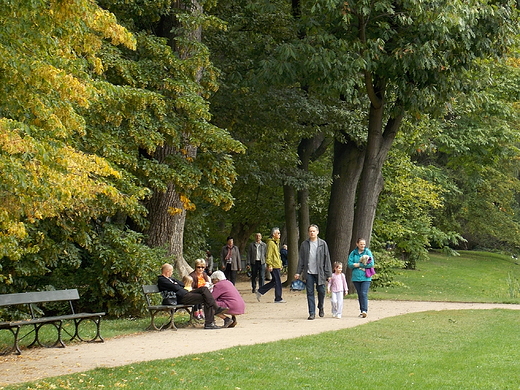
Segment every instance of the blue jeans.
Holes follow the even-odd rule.
[[[268,283],[259,288],[258,291],[261,295],[263,295],[272,288],[274,287],[275,289],[275,301],[281,301],[282,299],[282,287],[280,269],[276,268],[271,270],[271,281]]]
[[[355,287],[357,292],[360,309],[361,312],[368,312],[368,292],[371,282],[372,281],[354,281],[353,283]]]
[[[307,274],[306,285],[307,298],[308,302],[309,315],[315,315],[316,306],[315,299],[314,289],[314,285],[316,285],[316,289],[318,293],[318,309],[323,310],[324,306],[325,288],[325,284],[319,285],[318,282],[318,274]]]
[[[258,277],[259,287],[263,286],[265,282],[265,271],[266,265],[261,263],[261,261],[255,261],[252,265],[252,277],[251,275],[252,288],[253,292],[256,291],[256,281]]]

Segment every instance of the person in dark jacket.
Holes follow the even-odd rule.
[[[318,237],[319,230],[317,225],[311,224],[308,230],[309,238],[301,243],[299,254],[299,259],[297,268],[297,272],[293,278],[298,279],[303,278],[306,282],[307,299],[308,299],[309,320],[314,320],[316,307],[314,288],[315,285],[318,295],[318,308],[320,317],[324,316],[325,283],[329,280],[332,275],[332,266],[328,246],[326,242]]]
[[[252,292],[255,293],[256,291],[256,281],[258,277],[259,288],[265,284],[265,271],[266,267],[265,263],[266,257],[266,244],[262,241],[262,237],[261,233],[255,233],[255,241],[249,245],[249,249],[247,253],[247,261],[252,271],[251,280],[252,288]]]
[[[223,314],[227,312],[228,308],[218,306],[210,291],[207,287],[201,287],[188,291],[184,288],[184,284],[176,279],[172,278],[173,269],[172,265],[165,263],[161,268],[161,275],[159,275],[157,283],[159,291],[163,294],[164,299],[173,292],[174,293],[178,304],[193,305],[203,304],[204,309],[205,321],[204,329],[218,329],[221,328],[214,323],[214,315]]]
[[[240,252],[238,247],[234,245],[233,237],[229,236],[227,239],[227,244],[222,247],[220,259],[221,263],[221,267],[227,279],[231,281],[235,285],[236,283],[237,273],[241,271],[241,259]]]

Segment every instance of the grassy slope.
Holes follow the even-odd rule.
[[[520,294],[518,281],[520,277],[520,261],[504,255],[482,252],[461,251],[459,257],[449,257],[436,253],[431,253],[429,261],[419,263],[416,270],[402,270],[395,280],[405,283],[405,287],[379,289],[369,295],[370,299],[420,300],[510,303],[520,303]],[[509,291],[510,287],[515,287],[516,294]]]

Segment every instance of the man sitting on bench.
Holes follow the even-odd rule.
[[[161,268],[161,275],[158,276],[158,281],[157,283],[159,291],[171,291],[176,294],[177,304],[190,305],[203,304],[205,319],[204,329],[218,329],[221,328],[214,323],[214,316],[217,314],[223,314],[228,311],[228,308],[218,306],[211,293],[207,287],[202,287],[187,291],[184,287],[183,283],[171,277],[173,270],[172,265],[165,263]]]

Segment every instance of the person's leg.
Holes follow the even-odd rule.
[[[362,291],[361,284],[363,282],[354,281],[353,283],[355,287],[358,297],[359,306],[360,308],[360,313],[362,310],[362,305],[363,307],[362,300],[362,294],[361,289]]]
[[[319,313],[320,313],[320,317],[323,317],[324,315],[324,307],[325,289],[325,285],[323,284],[319,285],[317,285],[318,305]]]
[[[309,316],[314,316],[315,314],[316,305],[315,302],[314,285],[317,281],[317,275],[311,274],[307,274],[306,287],[306,289],[308,305]]]
[[[225,271],[224,269],[224,274],[228,280],[230,279],[231,275],[231,264],[226,264]]]
[[[278,269],[273,269],[272,274],[271,272],[272,277],[272,281],[274,281],[275,293],[275,301],[278,302],[283,300],[282,295],[282,286],[280,269],[276,268]]]
[[[214,318],[215,310],[219,308],[207,287],[200,287],[189,292],[183,297],[182,302],[184,304],[193,305],[202,303],[204,312],[205,320],[205,325],[210,325],[214,323]]]
[[[260,270],[260,262],[257,262],[255,261],[252,266],[252,272],[251,281],[252,291],[253,293],[256,292],[256,280],[259,275],[258,274]],[[263,286],[261,285],[263,284],[259,284],[259,287]],[[262,279],[260,278],[259,278],[260,280]]]
[[[266,267],[265,263],[263,264],[260,263],[259,276],[259,287],[262,287],[265,283],[265,279]]]
[[[237,275],[237,271],[235,270],[231,270],[230,273],[230,280],[233,285],[237,284],[236,283]]]
[[[267,283],[260,287],[257,291],[258,294],[259,292],[262,296],[263,295],[275,286],[275,282],[273,278],[271,276],[271,280]],[[272,276],[272,271],[271,274]]]
[[[362,281],[360,287],[361,292],[360,297],[360,309],[362,313],[367,313],[368,311],[368,293],[371,281]]]
[[[335,317],[338,311],[337,308],[337,294],[336,292],[332,292],[331,295],[331,302],[332,316]]]
[[[336,299],[337,303],[336,308],[336,316],[337,318],[341,318],[342,314],[344,300],[343,302],[343,292],[336,292],[338,293],[333,293],[336,294]]]

